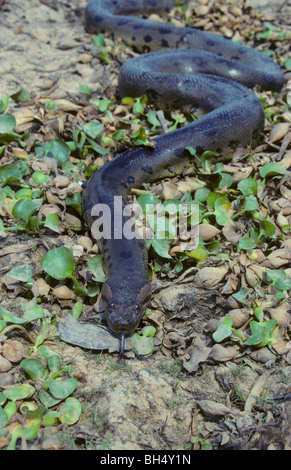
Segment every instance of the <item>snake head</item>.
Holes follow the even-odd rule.
[[[132,333],[138,326],[145,311],[151,296],[151,286],[148,280],[140,280],[128,279],[125,277],[121,278],[117,276],[111,276],[103,285],[101,295],[102,311],[104,308],[106,320],[111,331],[116,334],[120,334],[123,329],[126,335]]]

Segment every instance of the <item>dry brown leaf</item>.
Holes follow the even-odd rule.
[[[4,373],[9,371],[12,367],[12,365],[10,361],[6,358],[1,355],[0,356],[0,373]]]
[[[277,269],[285,265],[290,263],[291,259],[291,250],[289,249],[279,249],[274,251],[267,257],[265,263],[264,261],[264,266],[265,266]]]
[[[215,267],[205,267],[199,270],[197,273],[194,278],[194,282],[195,286],[199,287],[208,288],[212,288],[221,282],[229,270],[228,266],[222,266],[217,268]]]
[[[233,359],[235,357],[236,357],[239,352],[239,348],[236,346],[229,347],[225,347],[219,344],[215,344],[212,348],[210,355],[210,356],[214,361],[219,362],[226,362]]]
[[[241,232],[239,228],[235,223],[236,222],[230,221],[232,222],[229,222],[223,227],[222,232],[226,239],[232,243],[236,243],[240,240],[242,236]]]
[[[215,416],[224,416],[232,412],[232,410],[223,404],[222,403],[218,403],[214,401],[210,400],[198,400],[197,403],[204,413]]]
[[[35,297],[40,297],[48,294],[50,290],[50,288],[49,284],[47,284],[45,280],[41,278],[38,278],[34,283],[31,289]]]
[[[73,293],[67,286],[60,286],[53,289],[53,295],[59,299],[62,300],[69,300],[73,299],[74,294]]]
[[[218,228],[212,225],[208,224],[200,224],[199,227],[199,236],[201,236],[203,240],[203,241],[207,241],[211,239],[221,232]]]
[[[233,309],[228,312],[228,316],[232,319],[234,328],[241,328],[247,321],[249,317],[249,312],[244,310],[245,309]]]
[[[287,133],[291,124],[282,122],[274,125],[270,133],[269,140],[271,143],[281,140]]]

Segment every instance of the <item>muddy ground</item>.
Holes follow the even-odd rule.
[[[173,450],[212,448],[216,450],[233,449],[291,449],[290,427],[291,423],[290,403],[288,399],[291,371],[290,346],[275,353],[266,348],[258,349],[243,347],[235,337],[221,344],[214,342],[212,336],[219,319],[232,310],[237,310],[248,319],[250,312],[232,298],[232,281],[239,289],[241,272],[245,281],[248,261],[234,253],[230,262],[217,259],[206,265],[226,269],[224,278],[207,286],[195,284],[196,266],[184,276],[165,276],[159,280],[158,274],[155,280],[167,287],[157,294],[151,304],[152,313],[145,323],[155,325],[158,331],[154,351],[141,360],[134,356],[127,358],[126,365],[116,365],[116,354],[88,350],[59,341],[56,327],[46,343],[60,355],[64,364],[72,366],[72,376],[78,378],[78,386],[73,396],[82,403],[82,414],[74,425],[58,424],[40,428],[37,438],[27,442],[28,447],[34,449]],[[118,70],[120,62],[112,60],[109,64],[102,63],[94,53],[92,46],[92,36],[84,31],[83,11],[87,1],[27,0],[17,1],[7,0],[1,4],[1,96],[13,93],[21,86],[30,93],[30,102],[22,105],[10,104],[9,112],[22,111],[26,107],[38,114],[42,102],[64,100],[82,108],[88,105],[80,95],[79,85],[88,85],[94,97],[111,98],[115,96]],[[48,250],[63,244],[70,247],[80,244],[79,239],[85,232],[68,231],[57,237],[46,233],[37,236],[10,234],[1,242],[3,260],[1,270],[3,276],[17,264],[33,262],[36,267]],[[4,279],[0,296],[2,305],[9,310],[26,299],[25,289]],[[76,299],[62,300],[44,295],[42,304],[58,321],[70,310]],[[24,379],[18,362],[11,360],[11,368],[0,374],[0,385],[4,388]],[[289,7],[285,1],[281,10],[276,9],[262,10],[268,20],[284,30]],[[18,331],[10,331],[1,341],[15,340],[27,346],[27,338]],[[287,306],[280,325],[286,343],[290,321]],[[88,303],[84,308],[83,317],[94,315],[94,308]],[[227,12],[237,4],[230,2],[225,6]],[[279,145],[267,151],[278,152]],[[66,114],[75,110],[62,109]],[[286,395],[285,399],[271,399]],[[212,2],[199,2],[205,6]],[[288,269],[288,263],[282,269]]]

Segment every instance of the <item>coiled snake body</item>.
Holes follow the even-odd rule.
[[[84,192],[83,203],[84,217],[90,227],[93,223],[92,208],[97,204],[105,204],[110,208],[112,225],[117,214],[113,196],[122,196],[121,212],[133,187],[140,187],[143,182],[151,182],[180,173],[190,164],[184,148],[193,145],[199,153],[208,150],[230,153],[239,145],[256,144],[263,128],[264,118],[261,104],[254,94],[246,88],[259,84],[262,89],[280,90],[283,84],[283,74],[277,64],[260,52],[232,42],[219,36],[190,28],[161,24],[126,15],[167,11],[173,6],[174,0],[91,0],[86,9],[86,27],[88,32],[110,32],[114,38],[121,37],[140,49],[163,49],[133,58],[122,66],[119,75],[119,88],[121,95],[137,97],[146,94],[159,105],[170,107],[198,107],[208,112],[204,116],[182,128],[155,138],[155,148],[135,147],[119,155],[93,174]],[[136,238],[129,240],[124,236],[116,240],[112,231],[112,238],[102,240],[102,250],[109,279],[103,284],[101,298],[109,328],[116,334],[128,334],[135,330],[143,315],[151,295],[151,287],[148,276],[148,258],[144,241]],[[127,221],[122,214],[122,224]]]

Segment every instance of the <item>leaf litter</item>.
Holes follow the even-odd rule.
[[[118,350],[118,340],[99,327],[98,296],[104,275],[97,246],[92,242],[81,218],[82,182],[117,153],[133,145],[147,145],[149,138],[164,129],[176,128],[192,118],[179,112],[160,114],[147,104],[147,99],[119,101],[116,92],[119,64],[137,53],[120,42],[114,43],[106,36],[94,39],[85,33],[79,9],[87,2],[59,3],[58,9],[34,0],[25,11],[25,4],[15,10],[2,4],[5,20],[6,44],[2,61],[5,76],[1,90],[1,130],[0,205],[1,267],[0,444],[1,448],[84,448],[88,445],[97,449],[290,449],[288,400],[271,400],[274,396],[288,397],[291,355],[290,340],[290,193],[290,69],[287,56],[288,30],[284,14],[270,9],[260,13],[253,8],[234,3],[192,2],[186,11],[178,7],[172,17],[176,24],[191,24],[255,46],[278,59],[285,70],[287,85],[279,95],[259,93],[266,115],[264,140],[254,151],[238,148],[231,162],[218,164],[208,155],[196,164],[195,172],[136,191],[133,197],[154,196],[157,200],[194,201],[199,204],[202,239],[198,249],[184,249],[185,240],[177,238],[172,244],[150,246],[150,264],[155,294],[141,326],[152,325],[156,331],[154,337],[145,336],[152,345],[145,353],[146,361],[137,360],[131,348],[126,348],[127,365],[115,367],[112,352]],[[44,261],[50,252],[59,248],[68,250],[69,266],[62,276],[54,275]],[[72,345],[60,341],[62,325],[77,335]],[[16,407],[22,402],[27,418],[25,427],[16,422]],[[29,52],[29,59],[25,65],[19,55],[21,46]],[[97,329],[107,336],[104,345],[97,344]],[[141,396],[137,405],[135,396],[136,388]],[[48,59],[39,61],[39,50]],[[22,25],[18,31],[12,28],[17,23]],[[88,404],[82,413],[79,405]],[[50,439],[52,429],[56,438]]]

